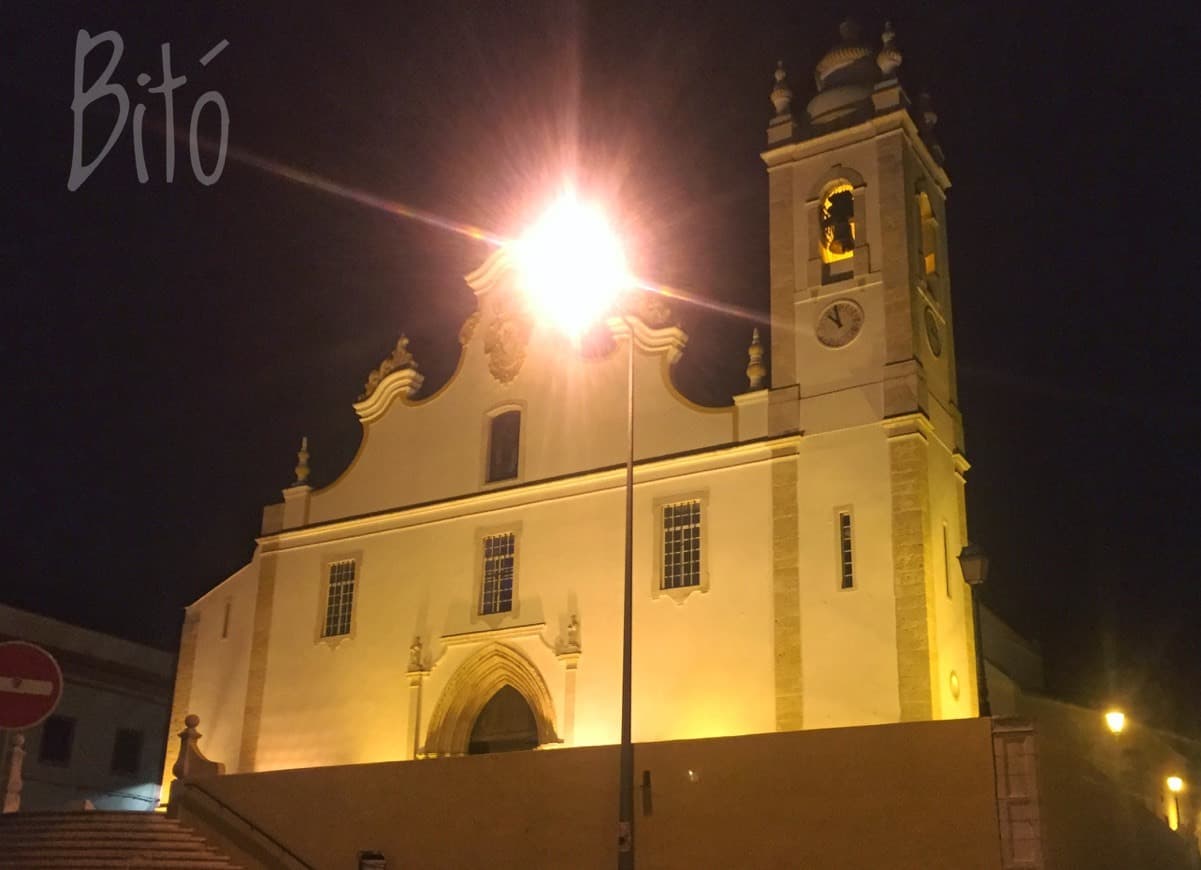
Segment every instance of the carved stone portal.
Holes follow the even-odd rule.
[[[538,745],[561,742],[555,730],[555,715],[549,690],[537,668],[518,651],[499,643],[492,643],[476,653],[459,667],[443,690],[431,715],[423,755],[429,757],[466,754],[469,750],[472,732],[483,709],[496,694],[507,686],[516,691],[530,708],[536,727]]]

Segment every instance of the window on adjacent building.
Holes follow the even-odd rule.
[[[698,586],[701,581],[701,504],[698,499],[663,506],[663,559],[662,588],[668,589]]]
[[[118,729],[115,737],[110,768],[112,773],[130,775],[136,775],[140,767],[143,739],[142,732],[134,729]]]
[[[49,717],[42,723],[41,739],[39,749],[39,762],[65,766],[70,764],[76,723],[74,718],[58,715]]]
[[[507,612],[512,610],[515,561],[515,533],[504,533],[488,536],[483,539],[483,575],[480,608],[480,613],[485,615]]]
[[[510,410],[496,415],[490,420],[489,435],[487,483],[517,478],[518,472],[521,414],[520,410]]]
[[[350,633],[356,572],[356,564],[354,560],[344,560],[330,564],[329,573],[326,611],[322,637],[332,637],[346,635]]]
[[[852,518],[850,511],[839,511],[838,516],[838,526],[840,565],[840,588],[845,589],[851,589],[855,587],[854,574],[852,524]]]

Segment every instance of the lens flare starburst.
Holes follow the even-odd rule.
[[[538,317],[545,319],[571,337],[578,337],[612,310],[620,294],[633,284],[622,244],[602,209],[595,204],[582,201],[570,189],[559,196],[510,248],[516,265],[520,289],[526,296]]]

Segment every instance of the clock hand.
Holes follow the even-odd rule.
[[[828,315],[832,322],[834,322],[837,327],[841,328],[842,324],[841,318],[838,314],[837,308],[833,308],[829,311]]]

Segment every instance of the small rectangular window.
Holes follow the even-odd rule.
[[[950,551],[948,539],[948,531],[945,521],[942,525],[942,535],[944,562],[944,581],[946,594],[948,598],[952,598],[951,572],[950,565]]]
[[[232,600],[226,600],[224,607],[224,611],[221,634],[221,639],[228,639],[229,633],[232,605]]]
[[[854,589],[854,571],[853,556],[852,523],[850,511],[841,511],[838,515],[840,567],[840,585],[842,589]]]
[[[698,586],[701,581],[701,505],[699,499],[663,506],[663,561],[662,588],[668,589]]]
[[[483,540],[483,577],[480,607],[480,613],[485,615],[512,611],[512,605],[515,562],[515,533],[510,533],[486,536]]]
[[[489,430],[489,458],[487,474],[487,483],[512,479],[518,476],[521,411],[511,410],[496,415],[491,420]]]
[[[127,775],[136,775],[140,767],[143,739],[142,731],[130,729],[118,729],[115,737],[111,762],[111,773]]]
[[[344,636],[350,633],[355,582],[356,564],[354,560],[345,560],[330,564],[326,611],[322,637]]]
[[[70,765],[75,727],[75,719],[64,716],[51,716],[43,722],[38,758],[41,763],[65,766]]]

